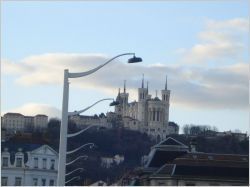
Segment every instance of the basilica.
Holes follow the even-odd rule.
[[[154,98],[149,94],[148,83],[147,81],[147,87],[144,86],[144,75],[142,81],[141,88],[138,88],[138,101],[128,103],[129,97],[129,93],[126,92],[126,83],[124,80],[124,88],[123,93],[120,92],[120,88],[116,99],[120,104],[115,107],[115,113],[122,117],[124,127],[133,130],[139,131],[157,139],[157,140],[161,140],[165,138],[168,134],[178,134],[179,129],[178,126],[169,123],[169,107],[170,91],[167,87],[167,78],[166,76],[165,88],[161,90],[161,99],[157,97],[157,92]]]

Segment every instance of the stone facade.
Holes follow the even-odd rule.
[[[124,83],[124,89],[123,93],[120,93],[120,89],[116,99],[120,104],[115,107],[115,113],[123,118],[124,127],[129,129],[138,131],[146,133],[152,137],[156,138],[158,140],[164,139],[167,135],[172,134],[178,134],[179,129],[169,125],[169,115],[170,91],[167,87],[167,80],[166,78],[165,88],[161,92],[161,100],[157,96],[154,98],[148,93],[148,84],[146,89],[144,86],[144,77],[143,79],[141,88],[138,88],[138,100],[130,103],[128,102],[129,98],[129,93],[126,92],[126,86]]]

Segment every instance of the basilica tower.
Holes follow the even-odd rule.
[[[120,87],[119,89],[118,96],[117,94],[116,101],[120,102],[119,103],[119,105],[116,105],[115,108],[115,113],[116,113],[121,116],[124,117],[124,116],[128,116],[128,103],[129,105],[128,101],[129,93],[126,92],[126,80],[124,80],[124,86],[122,94],[120,91]]]
[[[169,117],[169,106],[170,94],[170,90],[168,90],[167,85],[167,77],[166,75],[165,89],[161,91],[162,95],[162,101],[165,106],[164,122],[167,126],[168,125]]]
[[[145,120],[145,116],[147,115],[146,112],[146,100],[148,96],[148,88],[145,88],[144,85],[144,73],[143,75],[141,88],[138,88],[138,120],[142,121],[143,123]]]

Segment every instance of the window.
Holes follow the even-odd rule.
[[[4,167],[8,167],[8,157],[3,157],[2,166]]]
[[[54,180],[52,178],[49,182],[49,186],[54,186]]]
[[[34,158],[34,168],[38,168],[38,158]]]
[[[47,167],[47,159],[44,158],[43,161],[43,169],[46,169]]]
[[[38,179],[37,178],[33,178],[33,186],[37,186],[38,184]]]
[[[45,186],[46,184],[46,179],[42,179],[42,186]]]
[[[1,177],[1,186],[7,186],[8,184],[8,177]]]
[[[53,170],[55,169],[55,160],[53,159],[52,158],[51,163],[50,169]]]
[[[21,179],[22,181],[21,177],[16,177],[15,180],[15,186],[21,186]]]
[[[17,158],[16,163],[16,167],[22,167],[22,158]]]

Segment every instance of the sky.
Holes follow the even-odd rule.
[[[116,1],[51,1],[21,1],[1,1],[1,114],[8,112],[19,112],[25,115],[46,114],[50,117],[61,117],[63,82],[63,70],[68,68],[70,72],[80,72],[89,70],[103,63],[109,59],[121,53],[134,52],[144,60],[140,64],[126,64],[127,59],[131,56],[124,56],[115,60],[97,72],[87,77],[70,79],[69,111],[80,110],[103,98],[116,98],[119,88],[123,89],[123,81],[126,80],[129,94],[129,101],[137,100],[137,90],[141,85],[142,73],[145,77],[145,81],[149,81],[149,92],[155,98],[157,92],[160,98],[160,91],[164,88],[166,76],[168,77],[168,87],[171,91],[169,119],[182,126],[188,124],[208,125],[215,126],[221,131],[240,129],[243,132],[249,131],[249,76],[249,52],[249,4],[247,0],[225,1]],[[115,110],[105,101],[88,110],[84,115],[92,115]]]

